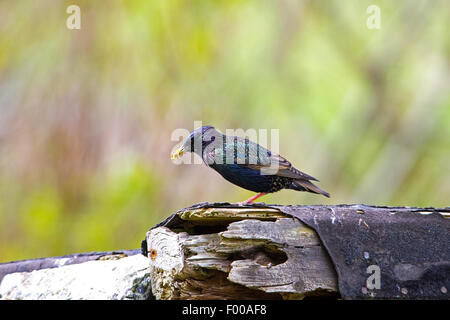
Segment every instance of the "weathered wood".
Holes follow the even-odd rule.
[[[256,204],[243,206],[224,203],[201,203],[182,210],[164,220],[148,232],[141,251],[148,259],[136,256],[140,250],[127,250],[87,253],[4,263],[0,267],[0,299],[92,299],[153,299],[149,286],[153,288],[157,299],[299,299],[312,296],[351,299],[450,299],[450,208],[385,207],[360,205],[308,206],[287,206]]]
[[[260,298],[263,292],[269,298],[299,299],[311,296],[330,297],[348,299],[448,299],[450,284],[450,219],[450,208],[389,207],[360,205],[304,206],[286,206],[261,204],[243,205],[224,203],[201,203],[179,211],[156,226],[147,234],[143,253],[150,249],[151,265],[151,274],[155,296],[160,299],[229,299]],[[171,268],[167,258],[178,261],[175,268]]]
[[[163,226],[150,230],[147,234],[147,242],[153,293],[157,299],[299,299],[309,296],[337,296],[337,278],[331,262],[316,233],[297,219],[288,217],[276,209],[266,208],[202,208],[183,211],[176,213],[183,221],[182,227],[172,230]]]

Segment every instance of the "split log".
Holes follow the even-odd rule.
[[[240,299],[302,299],[306,298],[381,299],[450,299],[450,208],[381,207],[361,205],[309,206],[287,206],[256,204],[244,206],[222,203],[216,204],[203,203],[182,210],[170,216],[149,231],[140,249],[146,258],[137,255],[138,250],[124,250],[109,252],[77,254],[60,257],[11,262],[0,265],[0,299]]]
[[[337,277],[331,262],[315,231],[296,219],[287,216],[276,209],[260,208],[202,208],[178,212],[179,222],[175,228],[160,226],[149,231],[147,237],[148,254],[150,258],[150,271],[153,293],[157,299],[299,299],[306,297],[338,297]]]
[[[150,230],[143,244],[143,253],[150,257],[150,274],[153,293],[157,299],[293,299],[316,298],[370,299],[449,299],[450,275],[450,208],[381,207],[361,205],[313,206],[285,206],[258,204],[242,206],[225,203],[213,204],[203,203],[181,210]]]

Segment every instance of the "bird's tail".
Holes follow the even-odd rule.
[[[306,191],[314,193],[323,195],[329,198],[330,194],[327,192],[321,189],[308,180],[294,180],[291,185],[290,188],[296,190],[302,191]]]

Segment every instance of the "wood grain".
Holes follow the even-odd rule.
[[[297,219],[289,218],[276,209],[256,208],[207,208],[177,213],[185,222],[186,230],[171,230],[166,227],[160,227],[150,230],[147,235],[148,252],[153,254],[150,260],[150,272],[152,279],[152,290],[157,299],[300,299],[310,296],[322,295],[324,296],[337,295],[337,277],[325,250],[315,232]],[[202,229],[192,229],[193,222],[197,226],[205,225],[212,226],[222,226],[218,232],[200,234],[194,232]]]

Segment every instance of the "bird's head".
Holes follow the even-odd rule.
[[[213,142],[215,139],[215,134],[219,132],[217,132],[214,127],[210,126],[203,126],[198,128],[191,132],[189,136],[186,138],[181,146],[171,153],[171,158],[172,160],[180,158],[184,153],[189,152],[194,152],[201,156],[202,156],[202,153],[206,146]]]

